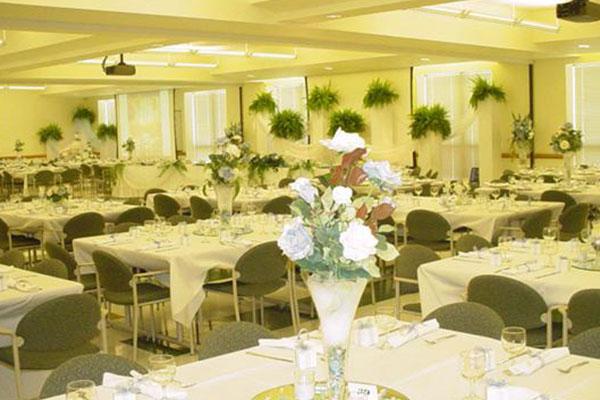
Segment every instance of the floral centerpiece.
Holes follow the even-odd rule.
[[[395,247],[386,241],[384,234],[394,228],[378,223],[392,215],[394,206],[387,196],[357,195],[352,188],[369,182],[379,192],[390,192],[401,183],[400,177],[392,171],[387,161],[371,161],[363,159],[367,153],[364,140],[357,134],[338,130],[332,139],[320,141],[328,148],[342,154],[341,164],[333,168],[328,182],[316,184],[304,177],[297,178],[290,186],[300,197],[291,204],[293,220],[285,226],[277,243],[286,256],[300,267],[308,276],[306,280],[318,313],[328,360],[328,399],[344,400],[346,386],[344,378],[347,344],[353,318],[368,279],[381,276],[376,261],[377,257],[389,261],[395,259],[398,253]]]
[[[17,159],[21,157],[21,153],[23,152],[25,144],[22,140],[18,139],[15,141],[14,150],[17,155]]]
[[[554,151],[563,155],[563,159],[565,171],[565,178],[568,184],[571,180],[575,154],[581,150],[583,144],[582,139],[582,133],[580,130],[576,130],[571,123],[566,123],[558,129],[560,130],[552,136],[550,144]]]
[[[250,158],[248,164],[248,180],[257,182],[261,185],[265,185],[265,176],[268,171],[277,171],[287,165],[283,157],[274,153],[263,156],[256,154]]]
[[[518,155],[519,163],[522,167],[526,167],[527,163],[527,159],[531,151],[534,137],[533,124],[531,118],[528,116],[523,117],[520,115],[514,115],[513,113],[511,147],[514,153]]]
[[[60,203],[66,200],[70,197],[70,193],[68,188],[63,185],[56,185],[47,189],[46,194],[46,199],[54,203]]]
[[[132,160],[132,155],[136,147],[135,141],[131,138],[128,138],[127,141],[122,144],[122,148],[127,154],[128,155],[128,159]]]

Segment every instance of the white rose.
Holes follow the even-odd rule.
[[[366,147],[365,141],[359,134],[355,133],[348,133],[344,131],[339,127],[332,139],[321,140],[320,143],[331,150],[342,153],[349,153],[357,149],[362,149]]]
[[[380,204],[387,204],[394,208],[396,207],[396,205],[395,201],[391,198],[387,196],[381,199]]]
[[[309,179],[304,177],[298,177],[294,182],[290,184],[291,189],[298,193],[298,194],[303,200],[312,205],[316,196],[318,195],[317,188],[313,187]]]
[[[352,203],[352,196],[353,192],[351,188],[346,187],[342,186],[336,186],[332,192],[333,199],[336,204],[341,205],[347,205]]]
[[[360,222],[355,220],[351,222],[346,230],[340,234],[340,242],[343,247],[343,256],[350,260],[358,262],[362,261],[375,254],[376,254],[376,245],[378,244],[378,240],[373,235],[370,229]]]
[[[277,242],[279,247],[288,258],[293,261],[299,260],[309,256],[313,253],[313,242],[309,233],[303,225],[301,218],[298,217],[293,219],[290,223],[284,225],[283,232]]]
[[[376,184],[380,184],[386,187],[395,187],[401,185],[402,182],[400,176],[393,171],[388,161],[367,161],[363,166],[363,171],[366,173],[370,180],[374,181]]]
[[[560,149],[564,150],[568,150],[570,147],[570,143],[566,140],[562,140],[559,144]]]
[[[228,144],[226,147],[225,151],[230,154],[237,158],[238,157],[241,155],[240,149],[235,145],[231,144]]]

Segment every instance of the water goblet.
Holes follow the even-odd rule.
[[[501,340],[502,346],[505,352],[509,354],[509,359],[514,359],[519,355],[523,353],[526,347],[526,330],[521,327],[510,326],[502,329],[501,336]]]
[[[176,372],[176,366],[175,359],[172,355],[162,354],[152,355],[148,360],[149,364],[149,373],[150,379],[160,385],[162,390],[162,399],[166,400],[166,388],[169,383],[173,382]]]
[[[440,193],[440,186],[436,185],[432,185],[431,188],[431,194],[434,198],[438,196]]]
[[[95,395],[95,385],[94,381],[88,380],[75,380],[67,383],[66,390],[66,400],[94,400],[96,396]]]
[[[469,394],[462,399],[467,400],[483,400],[483,398],[477,394],[476,385],[485,375],[486,371],[486,352],[480,349],[472,349],[461,353],[461,374],[469,383]]]

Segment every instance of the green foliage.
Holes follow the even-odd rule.
[[[39,136],[40,143],[44,144],[50,141],[59,141],[63,139],[63,133],[61,128],[57,124],[53,123],[41,128],[37,132],[38,138]]]
[[[304,122],[300,113],[292,110],[284,110],[274,114],[271,119],[271,124],[270,133],[274,135],[275,137],[295,141],[302,139],[304,136]]]
[[[257,113],[266,112],[270,114],[274,114],[276,112],[277,106],[275,101],[271,93],[267,92],[259,92],[256,96],[252,102],[249,107],[249,111],[253,113]]]
[[[78,106],[73,113],[72,119],[73,121],[80,120],[87,120],[91,124],[95,123],[96,115],[91,109],[84,106]]]
[[[363,99],[364,108],[383,107],[392,103],[398,100],[399,96],[398,92],[392,87],[392,83],[387,80],[381,80],[378,78],[371,82]]]
[[[351,109],[344,109],[342,110],[335,111],[330,115],[328,135],[332,138],[339,127],[346,132],[353,133],[363,133],[367,127],[363,116],[359,113]]]
[[[289,173],[291,174],[293,172],[303,170],[301,171],[306,171],[312,173],[313,173],[316,167],[316,163],[314,160],[308,159],[306,160],[298,161],[298,162],[291,165],[289,169]]]
[[[182,175],[185,175],[185,173],[188,169],[183,160],[177,159],[177,160],[170,162],[172,161],[167,161],[163,163],[160,167],[160,171],[159,177],[161,177],[167,172],[170,170],[173,170],[177,172]]]
[[[278,169],[286,166],[285,160],[278,154],[273,153],[263,156],[255,155],[249,160],[248,167],[248,177],[250,181],[254,181],[258,180],[262,185],[264,182],[265,174],[268,170],[277,171]]]
[[[314,111],[328,111],[332,110],[335,106],[339,104],[340,98],[339,92],[331,88],[331,82],[326,86],[315,86],[310,92],[307,102],[307,106],[309,110]]]
[[[550,145],[555,152],[563,154],[568,153],[574,153],[581,150],[583,144],[582,139],[583,135],[581,130],[576,130],[571,123],[565,123],[551,138]]]
[[[127,141],[122,144],[122,146],[121,146],[123,150],[131,155],[135,149],[136,145],[134,140],[131,138],[130,137]]]
[[[96,134],[99,140],[103,141],[110,140],[116,140],[117,138],[117,128],[116,126],[112,124],[108,125],[104,124],[100,124],[97,129]]]
[[[498,102],[504,102],[506,99],[506,94],[503,88],[492,83],[487,81],[486,79],[481,76],[478,76],[472,80],[473,85],[471,97],[469,101],[470,105],[475,109],[477,109],[479,103],[489,98],[491,98]]]
[[[451,134],[451,125],[448,116],[447,110],[440,104],[436,104],[429,106],[425,105],[416,108],[410,116],[412,120],[409,133],[413,139],[417,139],[425,137],[428,132],[437,133],[444,139],[448,138]]]

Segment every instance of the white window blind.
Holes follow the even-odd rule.
[[[302,116],[306,127],[308,115],[307,112],[307,105],[305,81],[304,77],[293,77],[291,78],[277,79],[266,81],[266,90],[272,94],[279,111],[287,109],[293,110],[300,113]],[[273,151],[271,140],[272,136],[268,134],[268,150],[269,152]],[[304,137],[304,143],[307,143],[308,138]]]
[[[214,152],[216,143],[219,138],[223,137],[226,126],[227,111],[226,106],[226,90],[211,90],[209,91],[187,92],[184,98],[185,103],[186,137],[186,150],[188,159],[196,160],[206,160],[209,154]]]
[[[102,100],[98,100],[97,104],[98,108],[98,119],[100,124],[112,125],[116,124],[116,108],[114,99],[106,99]]]

